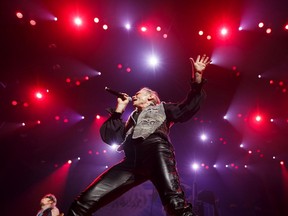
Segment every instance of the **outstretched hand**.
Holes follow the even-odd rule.
[[[190,61],[192,65],[192,79],[193,79],[198,83],[200,83],[202,80],[202,76],[205,69],[207,65],[211,63],[212,62],[209,57],[205,54],[201,57],[202,56],[198,55],[196,61],[195,62],[193,58],[189,58]]]

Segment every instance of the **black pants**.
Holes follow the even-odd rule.
[[[168,216],[193,216],[191,204],[187,204],[185,200],[183,191],[180,185],[178,173],[176,167],[175,157],[173,148],[171,144],[161,138],[155,137],[144,142],[135,142],[125,147],[125,152],[126,156],[122,161],[103,173],[92,182],[75,200],[72,204],[66,216],[89,216],[100,208],[104,206],[120,196],[132,188],[148,180],[152,182],[156,188]]]

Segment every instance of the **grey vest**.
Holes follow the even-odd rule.
[[[127,131],[126,136],[126,137],[131,134],[133,139],[141,138],[145,139],[150,135],[156,131],[164,122],[166,120],[166,116],[163,104],[162,102],[161,104],[153,106],[149,106],[144,109],[139,115],[136,123],[132,116],[133,116],[134,111],[131,115],[128,121],[132,119],[134,122],[134,126],[133,126]],[[167,134],[167,131],[162,131]]]

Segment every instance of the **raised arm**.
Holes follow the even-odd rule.
[[[205,55],[202,56],[198,55],[195,62],[193,58],[189,59],[191,63],[192,69],[192,79],[190,84],[191,88],[186,97],[182,102],[178,103],[171,103],[165,104],[165,108],[168,119],[173,122],[183,122],[189,120],[200,108],[201,103],[205,99],[206,95],[203,89],[204,80],[202,79],[203,75],[203,73],[207,65],[211,63],[211,62],[210,58]]]

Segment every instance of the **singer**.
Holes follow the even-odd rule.
[[[110,113],[111,115],[101,127],[100,132],[103,141],[110,145],[114,143],[121,143],[119,150],[123,150],[125,154],[124,159],[103,173],[92,182],[73,202],[68,212],[67,216],[90,216],[100,208],[117,198],[130,189],[148,180],[152,182],[157,190],[161,199],[164,208],[168,216],[196,216],[191,204],[187,202],[180,184],[173,147],[168,134],[171,126],[175,123],[188,121],[199,109],[202,102],[206,95],[203,89],[203,85],[206,81],[202,77],[206,66],[211,62],[206,55],[202,56],[198,55],[196,61],[190,58],[192,69],[191,89],[185,99],[180,103],[165,103],[160,101],[158,93],[146,87],[139,90],[132,98],[132,103],[135,108],[126,122],[122,121],[121,116],[129,102],[129,96],[124,93],[124,98],[117,98],[117,107]]]

